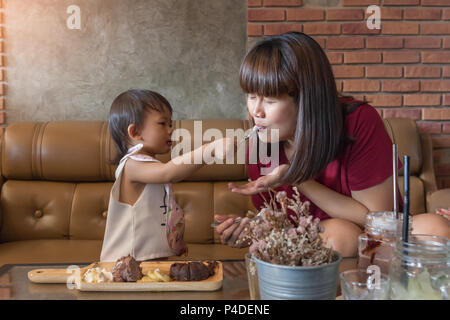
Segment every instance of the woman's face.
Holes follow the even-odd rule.
[[[258,135],[261,140],[266,143],[273,143],[278,141],[272,141],[271,134],[272,130],[278,130],[279,137],[279,141],[284,141],[293,139],[296,128],[297,120],[297,110],[292,97],[286,94],[276,97],[265,97],[249,93],[251,94],[247,94],[247,107],[250,114],[253,117],[255,124],[262,128],[258,131]]]

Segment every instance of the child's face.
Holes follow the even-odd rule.
[[[167,110],[162,111],[164,112],[152,111],[148,112],[142,129],[140,133],[141,139],[143,142],[143,147],[144,151],[150,154],[164,154],[169,152],[172,144],[171,137],[173,130],[172,126],[171,113]]]
[[[282,141],[293,139],[296,128],[297,120],[297,108],[296,108],[292,97],[286,94],[276,97],[267,97],[259,96],[256,94],[247,94],[247,107],[250,114],[253,118],[256,125],[263,128],[258,133],[260,139],[264,142],[277,142],[275,141],[271,141],[271,130],[278,129],[279,131],[279,140]]]

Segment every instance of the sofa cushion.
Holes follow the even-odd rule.
[[[69,231],[70,239],[75,240],[103,240],[106,224],[107,212],[109,201],[110,191],[113,184],[112,182],[99,182],[95,183],[81,183],[77,184],[73,195],[71,210]]]
[[[1,192],[2,214],[3,221],[0,234],[0,242],[41,239],[69,239],[102,240],[106,222],[106,211],[108,207],[109,195],[112,184],[111,182],[85,183],[68,183],[62,182],[9,180],[4,183]]]
[[[213,200],[214,196],[213,191],[213,183],[205,182],[183,182],[172,185],[175,195],[175,199],[177,203],[184,212],[185,216],[185,229],[184,240],[188,243],[196,243],[209,244],[213,242],[214,230],[210,226],[213,221],[213,215],[214,211],[213,204]]]
[[[71,205],[76,184],[70,183],[38,181],[31,181],[9,180],[4,183],[1,192],[2,215],[3,221],[0,236],[0,242],[23,240],[50,239],[65,239],[68,235],[70,219]]]
[[[102,243],[102,241],[94,240],[28,240],[26,241],[15,241],[0,244],[0,266],[6,264],[58,263],[86,263],[99,261]],[[238,249],[223,245],[213,245],[189,244],[188,247],[189,252],[188,256],[172,257],[168,260],[203,260],[207,259],[224,260],[238,260],[243,259],[245,254],[248,252],[248,248]]]
[[[42,181],[7,180],[2,187],[1,197],[3,225],[0,229],[0,242],[46,239],[95,240],[103,240],[106,223],[109,198],[112,182],[93,182],[73,183]],[[184,211],[186,220],[185,239],[186,243],[209,244],[218,242],[214,230],[210,225],[214,222],[214,214],[235,214],[244,216],[248,209],[253,209],[251,198],[229,192],[226,182],[181,182],[174,184],[175,200]],[[242,184],[246,181],[237,181],[236,184]]]
[[[59,121],[55,122],[23,122],[10,124],[5,133],[2,148],[2,175],[8,179],[35,179],[59,181],[113,181],[115,167],[109,164],[109,160],[115,152],[115,147],[109,134],[107,123],[98,121]]]

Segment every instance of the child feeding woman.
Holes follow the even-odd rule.
[[[221,160],[234,151],[235,145],[233,139],[219,139],[172,159],[166,163],[162,163],[155,158],[156,155],[168,153],[171,149],[172,141],[172,108],[168,101],[158,93],[148,90],[137,89],[121,93],[113,102],[110,110],[109,129],[118,152],[115,162],[118,166],[115,173],[116,180],[111,190],[104,238],[100,260],[106,262],[112,262],[122,257],[130,255],[139,262],[188,253],[184,238],[184,213],[175,202],[171,184],[182,180],[203,166],[210,156]],[[195,159],[202,159],[202,163],[196,163]]]

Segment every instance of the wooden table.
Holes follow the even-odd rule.
[[[68,289],[67,284],[41,284],[31,283],[27,277],[27,273],[34,269],[44,269],[55,268],[64,269],[73,264],[29,264],[5,265],[0,268],[0,299],[25,300],[44,300],[48,299],[65,300],[152,300],[250,300],[246,269],[244,260],[238,260],[236,261],[222,261],[224,270],[223,287],[217,291],[203,292],[89,292],[84,292],[73,289]],[[346,258],[341,262],[339,272],[356,268],[356,258]],[[83,267],[91,263],[85,263],[77,265]],[[340,288],[338,288],[338,297],[340,294]]]

